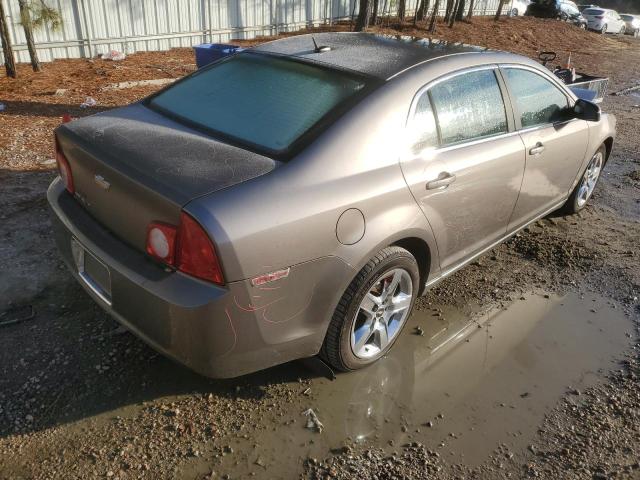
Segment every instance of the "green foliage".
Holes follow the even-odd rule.
[[[29,23],[34,30],[40,29],[46,25],[49,25],[52,31],[58,31],[62,28],[63,20],[59,12],[55,9],[50,7],[42,0],[22,0],[22,2],[26,8],[21,9],[21,23],[23,26]]]

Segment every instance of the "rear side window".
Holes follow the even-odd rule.
[[[595,9],[586,9],[582,12],[584,16],[585,15],[589,15],[593,16],[602,15],[605,13],[603,10]]]
[[[236,140],[240,143],[256,146],[260,149],[275,152],[287,150],[292,144],[328,114],[364,89],[367,84],[365,78],[338,71],[292,60],[257,54],[243,53],[204,69],[158,94],[148,102],[149,106],[180,121],[184,121]]]
[[[434,148],[438,146],[438,134],[434,115],[428,93],[424,93],[419,99],[412,119],[409,125],[409,135],[411,148],[414,154],[416,154],[430,148]]]
[[[441,144],[444,146],[507,132],[507,121],[505,109],[500,89],[493,70],[480,70],[459,75],[437,84],[430,89],[430,93],[441,134]]]
[[[527,70],[512,68],[506,68],[504,72],[517,113],[519,114],[522,128],[531,127],[561,121],[568,105],[567,97],[550,81],[535,73]]]

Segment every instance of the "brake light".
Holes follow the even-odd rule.
[[[55,157],[59,174],[64,184],[66,189],[69,193],[74,194],[75,192],[72,173],[69,163],[62,151],[56,137],[55,142]]]
[[[213,243],[205,231],[196,220],[182,211],[179,227],[160,222],[153,222],[147,227],[146,249],[147,253],[154,258],[182,272],[195,277],[218,284],[224,284],[224,279],[218,258]]]
[[[153,257],[163,262],[173,266],[175,263],[175,245],[177,234],[177,230],[174,226],[158,222],[152,222],[147,229],[147,234],[146,251]]]
[[[223,284],[224,280],[219,262],[213,244],[204,229],[190,216],[182,211],[180,221],[180,226],[178,234],[178,243],[177,266],[178,270],[201,279],[209,281],[218,284]]]

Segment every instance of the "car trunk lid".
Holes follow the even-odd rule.
[[[76,193],[75,197],[94,218],[117,236],[140,250],[145,249],[147,227],[153,220],[178,225],[181,208],[194,198],[223,189],[269,172],[281,163],[249,151],[226,144],[171,120],[139,104],[129,106],[87,117],[61,126],[56,131],[59,146],[70,164]]]

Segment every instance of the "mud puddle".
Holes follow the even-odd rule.
[[[603,297],[570,295],[564,297],[529,294],[507,307],[476,317],[453,310],[429,309],[415,312],[401,337],[388,357],[369,368],[348,374],[340,374],[334,382],[321,378],[313,381],[309,392],[300,392],[300,412],[291,411],[290,418],[270,419],[266,429],[256,432],[249,445],[239,442],[235,447],[237,454],[223,460],[216,470],[241,478],[254,472],[260,476],[268,472],[270,478],[291,478],[301,471],[307,458],[322,459],[346,445],[362,442],[366,445],[385,447],[390,453],[404,443],[419,442],[453,462],[473,467],[485,461],[500,445],[502,453],[509,451],[516,454],[528,446],[547,411],[569,390],[575,389],[573,399],[580,401],[579,391],[599,380],[629,343],[630,321]],[[321,434],[308,429],[302,410],[313,408],[325,428]],[[422,336],[415,333],[418,326],[424,331]]]

